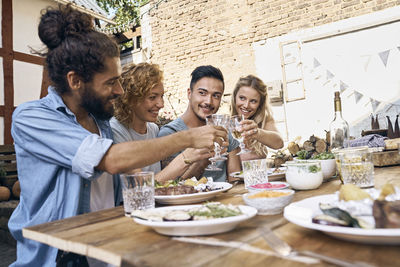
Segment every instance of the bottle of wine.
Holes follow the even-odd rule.
[[[340,94],[337,90],[337,92],[335,92],[334,104],[335,114],[334,120],[331,122],[330,127],[330,145],[332,150],[337,149],[339,149],[345,147],[349,137],[349,126],[347,122],[343,119],[342,114],[341,101]]]

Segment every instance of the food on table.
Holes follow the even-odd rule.
[[[352,184],[341,185],[340,191],[336,193],[337,199],[329,203],[320,203],[319,207],[323,214],[320,214],[313,217],[312,222],[325,225],[340,226],[344,226],[369,229],[374,228],[400,228],[400,189],[390,184],[385,184],[381,190],[373,189],[363,190]]]
[[[278,168],[274,168],[274,170],[270,173],[275,174],[282,173],[286,171],[283,169]]]
[[[358,228],[362,228],[369,229],[373,228],[373,225],[371,225],[365,221],[360,218],[353,216],[348,212],[339,208],[335,207],[332,206],[328,204],[324,204],[320,203],[320,208],[323,213],[328,216],[326,218],[332,217],[331,218],[337,219],[345,223],[344,227],[345,226],[353,227]],[[314,220],[313,218],[313,222],[315,222]]]
[[[379,200],[375,200],[373,206],[373,214],[376,228],[400,228],[400,200],[393,201]]]
[[[155,190],[155,196],[176,195],[191,194],[201,192],[207,192],[217,190],[221,188],[215,186],[212,177],[203,177],[199,180],[193,177],[184,181],[178,181],[174,180],[168,181],[162,185],[157,184]]]
[[[203,205],[195,207],[185,210],[178,209],[164,210],[158,211],[157,209],[141,210],[136,210],[132,212],[132,217],[153,221],[185,221],[200,220],[204,220],[229,217],[241,215],[243,214],[239,207],[230,204],[226,205],[218,202],[210,202]]]
[[[331,159],[335,159],[335,157],[333,153],[329,152],[322,152],[322,153],[315,155],[312,156],[312,159],[324,160]]]
[[[262,191],[250,196],[249,194],[248,198],[252,199],[259,198],[273,198],[278,197],[285,196],[290,194],[290,192],[286,192],[270,191]]]
[[[355,185],[351,184],[344,184],[346,185],[342,185],[339,192],[339,200],[349,201],[352,200],[361,200],[367,198],[372,199],[372,197],[365,191],[361,189]]]
[[[197,191],[193,186],[187,185],[177,185],[175,186],[163,187],[155,189],[155,195],[161,196],[159,195],[177,195],[188,194],[197,193]]]
[[[288,186],[284,183],[264,183],[260,184],[256,184],[249,187],[252,189],[276,189],[285,188]]]
[[[381,192],[378,198],[380,200],[384,200],[388,195],[395,194],[395,189],[393,185],[389,183],[387,183],[382,187]]]

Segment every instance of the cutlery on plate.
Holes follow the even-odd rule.
[[[328,263],[334,264],[338,266],[349,267],[370,267],[375,266],[368,263],[362,262],[356,261],[358,262],[352,262],[320,254],[310,251],[297,251],[290,247],[286,242],[281,239],[270,229],[266,227],[260,227],[259,230],[261,232],[262,236],[267,243],[274,251],[283,256],[289,258],[296,255],[303,255],[319,259]]]

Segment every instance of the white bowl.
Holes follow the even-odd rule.
[[[317,160],[321,162],[321,167],[323,175],[323,179],[326,180],[335,175],[336,171],[336,160],[334,159],[327,159],[325,160]]]
[[[290,189],[285,189],[281,190],[271,190],[267,192],[286,192],[290,194],[282,196],[276,197],[267,197],[253,198],[249,198],[249,196],[260,193],[262,191],[246,193],[242,196],[244,201],[247,205],[251,206],[257,209],[259,215],[270,215],[282,213],[284,207],[288,205],[292,201],[295,191]]]
[[[302,160],[304,161],[286,162],[287,169],[286,174],[286,181],[290,184],[293,189],[300,190],[309,190],[318,188],[322,183],[323,179],[323,175],[320,162],[316,160]]]

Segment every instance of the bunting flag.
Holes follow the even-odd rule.
[[[320,62],[317,58],[313,57],[313,67],[315,68],[310,68],[309,73],[313,73],[316,68],[322,66],[321,71],[318,71],[313,75],[315,80],[321,79],[324,75],[320,73],[326,72],[326,76],[322,80],[324,86],[330,83],[336,76],[333,72],[323,67]],[[379,56],[384,66],[387,67],[388,59],[391,54],[390,51],[397,48],[400,53],[400,46],[395,46],[394,48],[387,50],[371,55],[362,55],[362,65],[365,71],[367,71],[370,63],[373,56]],[[343,80],[338,79],[338,81],[333,83],[333,88],[338,86],[341,94],[347,90],[351,88],[351,93],[347,94],[347,98],[350,98],[353,94],[357,105],[365,95],[356,90],[352,89],[349,85],[342,81]],[[366,106],[370,104],[373,111],[375,113],[382,102],[367,96],[370,100],[364,105]],[[387,112],[394,107],[397,109],[400,108],[400,105],[396,104],[383,102],[386,108],[387,105],[388,107],[386,111]],[[303,66],[306,68],[308,66]]]
[[[387,51],[380,52],[379,55],[385,67],[386,67],[390,51],[391,50],[385,50]]]
[[[340,81],[340,93],[343,93],[348,87],[349,86],[342,81]]]
[[[354,91],[355,98],[355,102],[358,103],[363,96],[362,94],[356,91]]]
[[[375,112],[380,103],[380,102],[374,99],[370,98],[370,100],[372,107],[373,112]]]
[[[328,70],[327,69],[326,74],[327,79],[332,79],[334,76],[334,74]]]
[[[321,65],[319,61],[318,60],[314,58],[314,65],[313,63],[314,68],[315,68]]]

